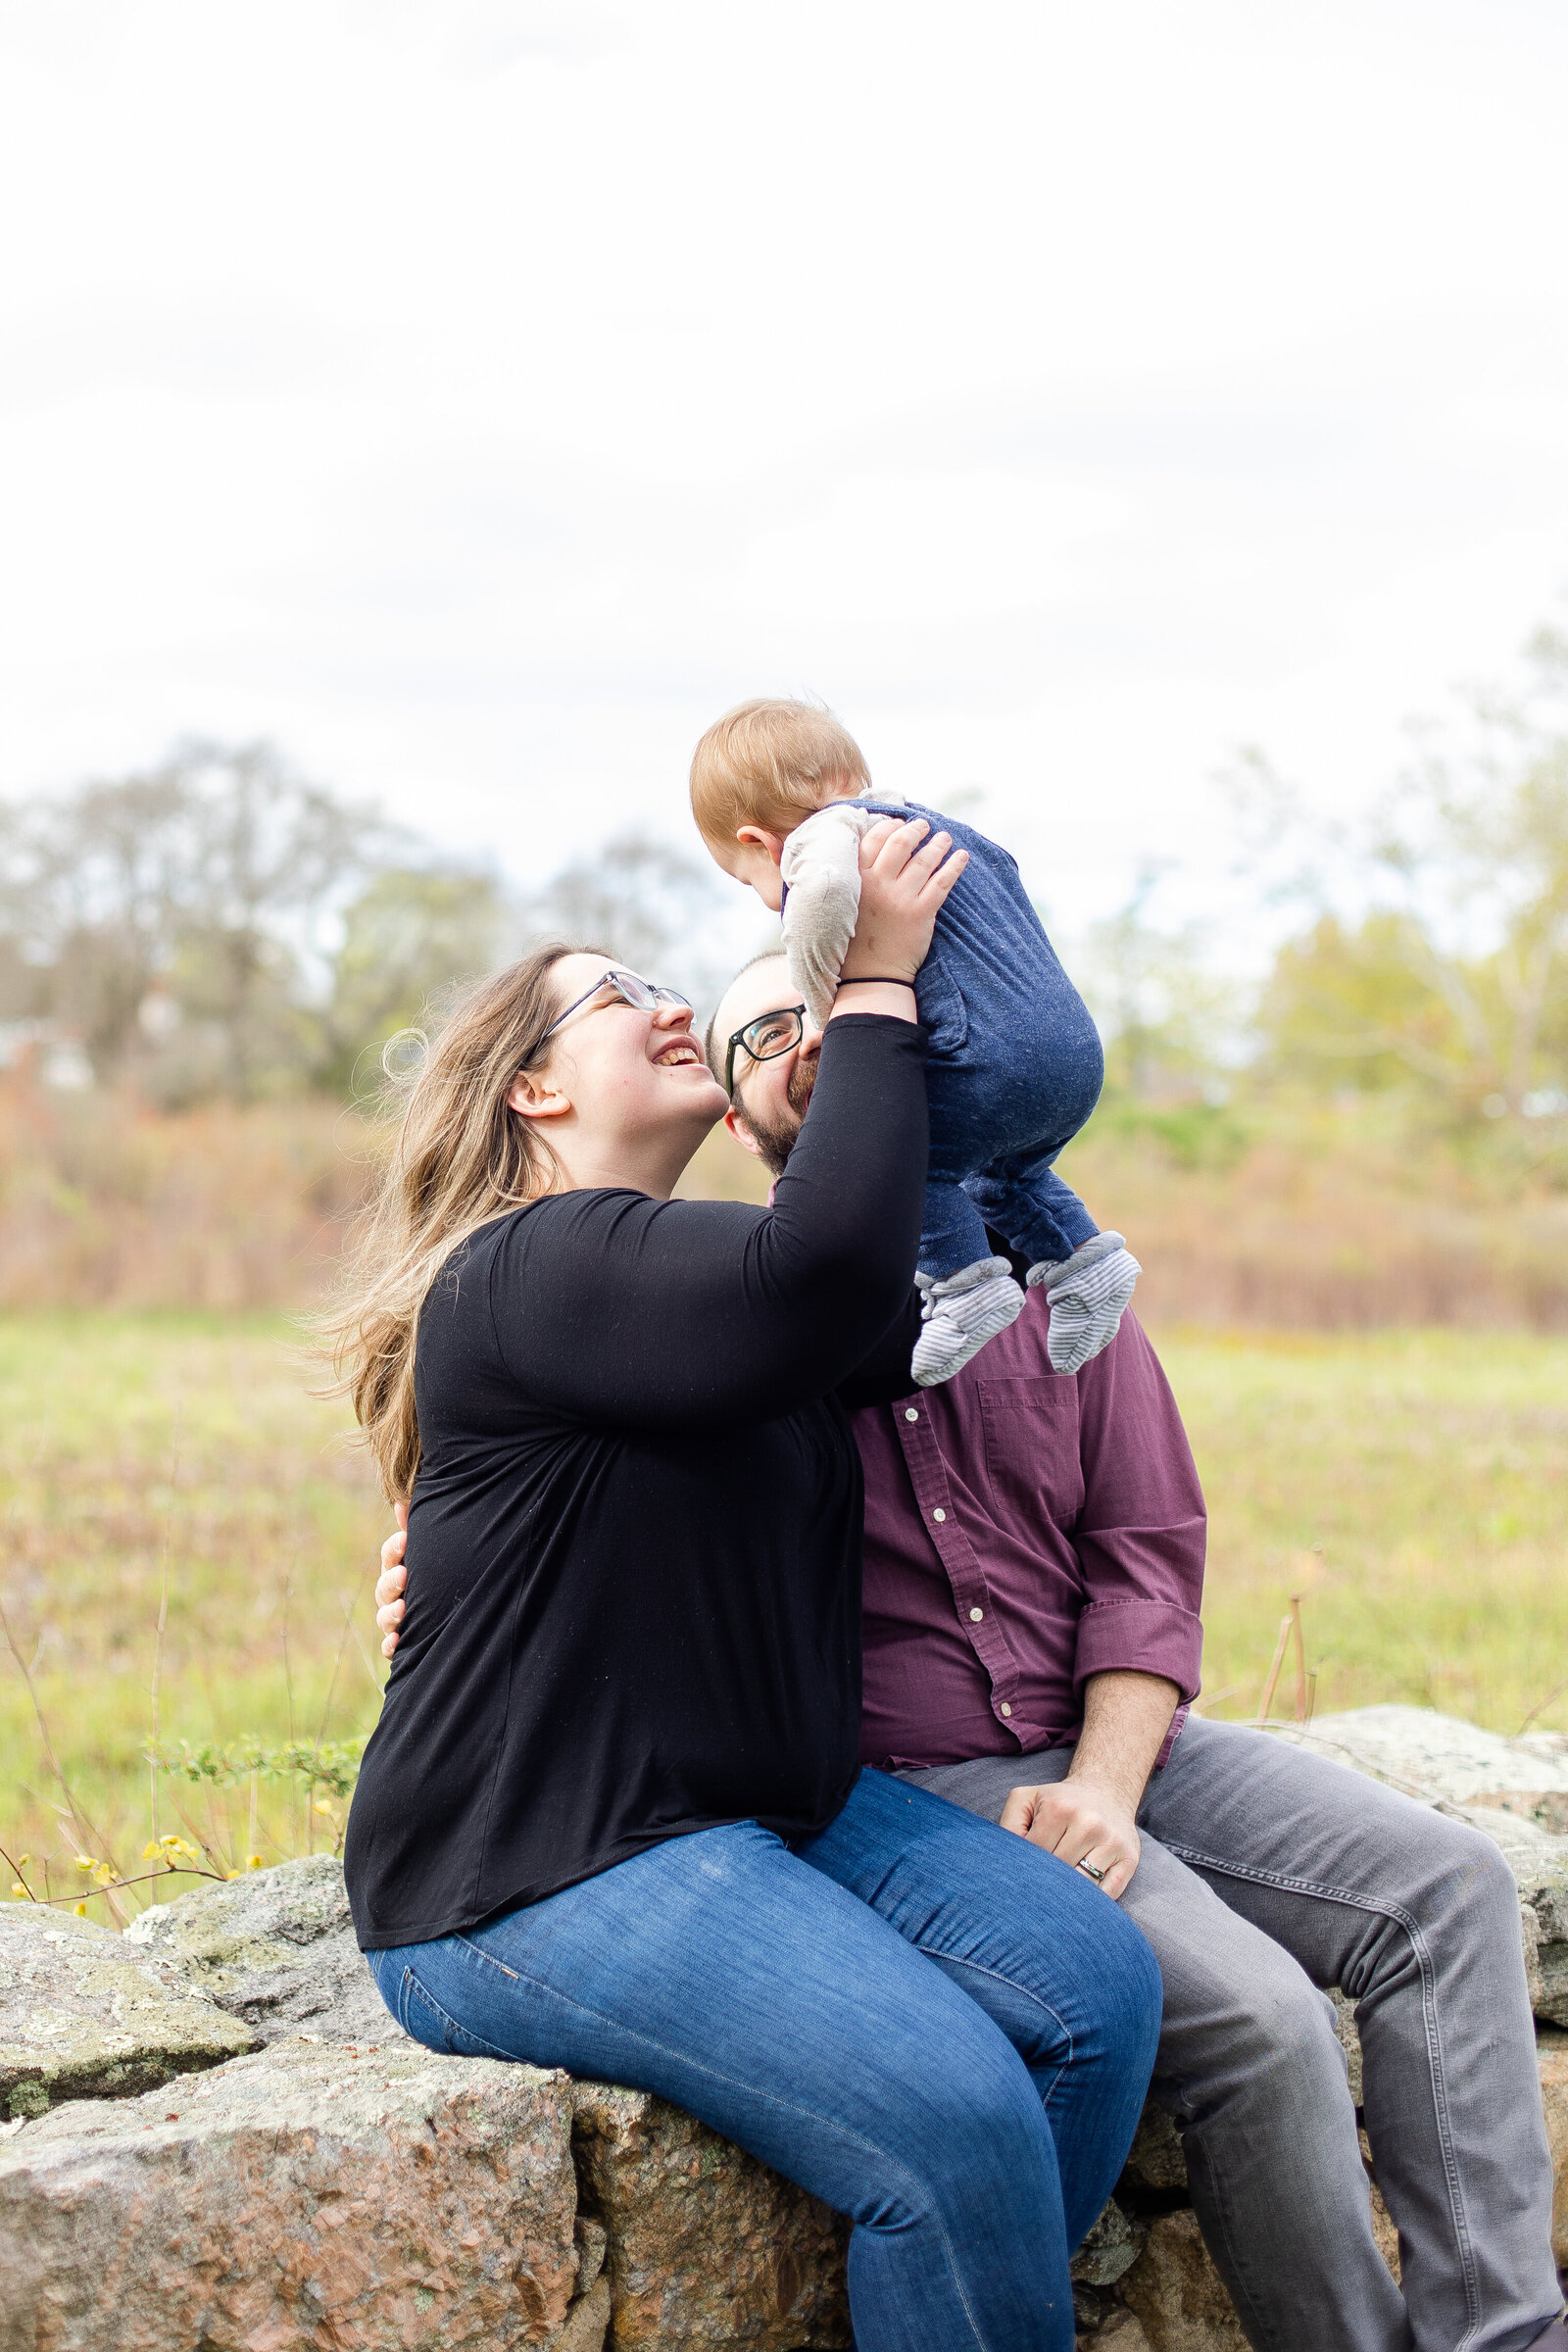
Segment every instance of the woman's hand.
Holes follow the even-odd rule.
[[[953,849],[951,836],[944,831],[925,839],[929,829],[924,820],[884,818],[866,832],[860,844],[860,900],[856,931],[842,967],[841,982],[865,977],[890,978],[910,984],[928,954],[938,912],[968,862],[968,852]],[[845,1000],[842,1010],[869,1009],[871,992],[858,988]]]
[[[397,1648],[406,1605],[402,1596],[406,1589],[407,1571],[403,1563],[407,1544],[408,1505],[400,1502],[396,1507],[398,1530],[383,1543],[380,1553],[381,1569],[375,1588],[376,1623],[383,1635],[381,1649],[384,1657],[391,1658]]]

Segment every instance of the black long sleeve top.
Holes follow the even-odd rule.
[[[667,1838],[749,1818],[790,1838],[819,1832],[847,1800],[858,1767],[861,1471],[846,1409],[906,1395],[918,1317],[912,1286],[927,1158],[922,1031],[887,1016],[853,1015],[829,1024],[809,1111],[769,1211],[735,1203],[658,1201],[628,1189],[552,1195],[484,1228],[450,1258],[421,1308],[415,1364],[421,1461],[411,1503],[407,1610],[379,1723],[368,1746],[348,1827],[344,1866],[360,1945],[373,1949],[437,1938],[583,1880]]]

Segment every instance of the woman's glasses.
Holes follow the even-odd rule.
[[[608,990],[612,991],[615,998],[638,1009],[653,1010],[662,1005],[674,1005],[687,1010],[692,1010],[691,1001],[678,991],[662,985],[650,984],[635,973],[612,967],[602,974],[589,990],[567,1006],[544,1035],[545,1039],[552,1037],[576,1013]]]
[[[770,1011],[755,1019],[733,1034],[728,1040],[724,1071],[724,1091],[733,1099],[736,1084],[734,1067],[737,1051],[744,1050],[755,1063],[781,1055],[799,1044],[803,1035],[806,1006],[801,1004]]]

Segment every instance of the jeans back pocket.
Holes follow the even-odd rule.
[[[405,1964],[399,1982],[396,2013],[399,2024],[410,2037],[437,2054],[487,2058],[509,2061],[511,2054],[467,2030],[451,2017],[420,1982],[411,1967]]]

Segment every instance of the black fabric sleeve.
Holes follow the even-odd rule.
[[[914,1386],[910,1360],[921,1327],[921,1303],[918,1292],[911,1290],[904,1307],[870,1352],[838,1389],[839,1401],[849,1410],[891,1402],[910,1393]]]
[[[852,1015],[829,1024],[809,1109],[768,1211],[720,1202],[657,1202],[636,1192],[579,1192],[544,1200],[514,1218],[491,1259],[490,1301],[497,1344],[509,1371],[534,1400],[578,1421],[688,1433],[781,1416],[838,1389],[877,1350],[910,1305],[928,1159],[923,1030],[884,1015]]]

